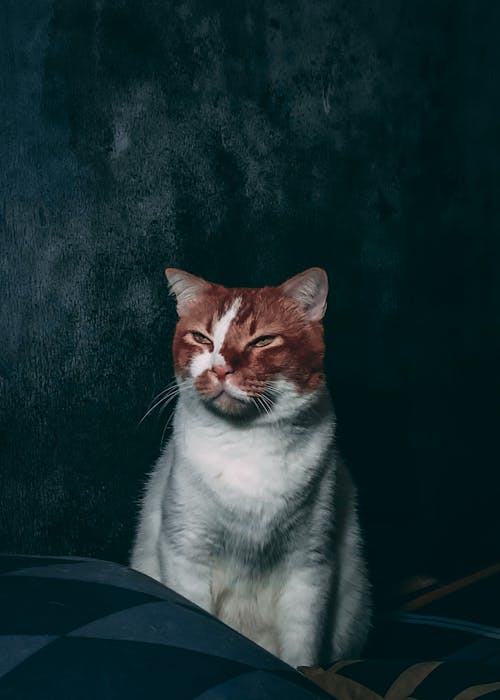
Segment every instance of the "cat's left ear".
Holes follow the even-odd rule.
[[[324,316],[327,306],[328,280],[327,273],[321,268],[315,267],[307,270],[291,278],[279,286],[278,288],[284,295],[292,298],[297,304],[303,308],[309,321],[320,321]]]
[[[179,269],[173,268],[167,268],[165,272],[169,285],[169,292],[176,297],[178,315],[182,316],[190,304],[212,287],[211,283],[201,278]]]

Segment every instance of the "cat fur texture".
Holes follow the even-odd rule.
[[[179,319],[174,336],[173,351],[178,398],[174,413],[172,434],[146,485],[130,566],[164,583],[293,666],[320,664],[360,654],[370,626],[370,595],[358,518],[355,485],[335,450],[335,418],[323,371],[324,346],[322,320],[325,312],[328,284],[326,272],[314,267],[273,288],[225,288],[171,267],[166,272],[172,294],[176,297]]]

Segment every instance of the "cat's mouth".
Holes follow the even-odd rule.
[[[216,380],[212,373],[206,372],[195,380],[194,385],[201,399],[207,408],[224,417],[238,419],[251,419],[266,411],[259,407],[259,400],[254,398],[245,389],[230,381],[224,381]]]
[[[209,403],[220,412],[232,415],[240,415],[245,412],[248,404],[244,401],[233,396],[225,389],[221,389],[220,391],[210,398]]]

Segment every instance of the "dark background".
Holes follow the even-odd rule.
[[[77,554],[126,561],[142,482],[159,449],[166,414],[136,427],[152,398],[171,379],[170,346],[175,318],[162,270],[168,263],[227,285],[252,286],[277,283],[313,264],[327,268],[332,286],[327,318],[328,374],[337,409],[340,450],[357,478],[374,577],[388,584],[416,572],[446,575],[491,561],[498,555],[499,515],[498,433],[499,345],[500,3],[495,1],[295,0],[277,1],[2,0],[0,11],[0,549],[11,552]]]

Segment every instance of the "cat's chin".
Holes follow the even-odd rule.
[[[225,391],[221,391],[220,393],[208,400],[204,399],[204,402],[209,409],[222,416],[233,418],[250,418],[253,412],[251,404],[236,398],[232,396]]]

